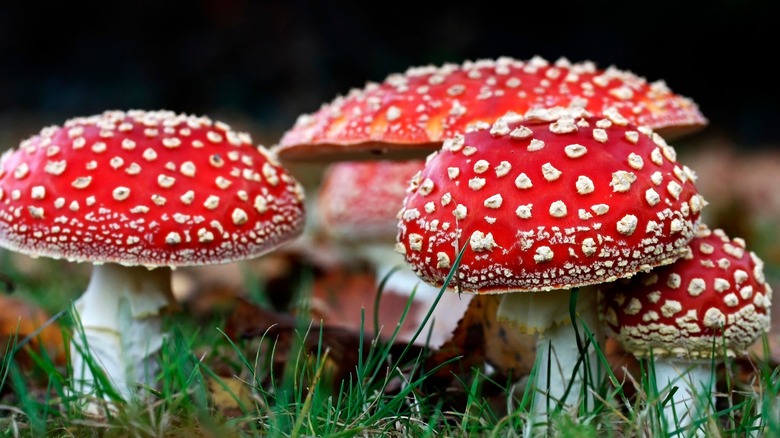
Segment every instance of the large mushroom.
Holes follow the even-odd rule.
[[[540,364],[536,385],[541,386],[535,409],[541,414],[548,411],[544,396],[568,406],[577,404],[588,378],[587,361],[594,368],[598,362],[592,349],[583,357],[578,346],[587,344],[586,327],[598,341],[600,334],[594,294],[579,295],[576,308],[582,325],[572,326],[568,309],[572,288],[611,281],[672,262],[684,253],[705,202],[695,189],[693,172],[676,161],[675,149],[649,128],[636,127],[620,117],[593,117],[580,109],[573,111],[554,108],[530,111],[522,116],[510,112],[492,124],[482,123],[445,141],[441,150],[429,158],[425,168],[413,178],[400,215],[397,249],[420,278],[436,287],[444,285],[451,270],[456,269],[448,288],[454,291],[484,294],[503,294],[498,318],[514,322],[519,330],[537,333],[537,359]],[[464,253],[459,265],[454,265],[461,249]],[[572,388],[568,398],[563,397],[569,384]]]
[[[71,362],[76,393],[88,393],[96,389],[96,373],[104,373],[126,400],[138,394],[136,385],[153,385],[157,369],[156,354],[163,344],[162,313],[176,306],[171,289],[171,273],[176,267],[227,263],[260,256],[301,235],[304,223],[303,189],[266,148],[253,145],[249,134],[234,131],[223,122],[172,111],[115,111],[67,120],[62,126],[49,126],[4,154],[0,160],[0,246],[35,257],[47,257],[94,264],[89,285],[74,305],[82,330],[73,335]]]
[[[440,290],[422,282],[406,265],[403,258],[395,250],[398,220],[397,215],[404,199],[410,178],[424,167],[426,161],[413,159],[400,161],[379,160],[373,161],[349,161],[333,163],[328,166],[318,192],[315,212],[323,233],[352,258],[364,260],[370,264],[378,286],[382,286],[382,296],[399,295],[407,298],[414,292],[413,300],[423,312],[408,315],[405,323],[409,326],[422,325],[421,335],[413,341],[419,345],[425,344],[436,349],[447,340],[465,311],[471,297],[467,295],[446,294],[439,297]],[[411,340],[413,332],[399,334],[399,340]],[[432,317],[422,321],[430,308]],[[435,306],[437,298],[442,302]]]
[[[728,358],[748,356],[748,347],[769,331],[772,290],[763,273],[763,262],[755,253],[747,250],[744,239],[730,237],[721,229],[711,230],[703,224],[690,244],[690,251],[675,263],[636,275],[632,279],[597,286],[600,315],[626,351],[641,359],[651,358],[659,396],[662,401],[677,387],[663,411],[668,432],[688,427],[699,416],[706,418],[714,404],[715,381],[712,366]]]
[[[536,56],[525,61],[509,57],[412,67],[401,73],[390,74],[381,83],[367,82],[363,88],[350,90],[346,96],[338,96],[312,113],[301,115],[273,149],[281,159],[291,165],[334,162],[338,169],[326,169],[322,182],[321,196],[327,199],[328,184],[341,185],[340,190],[353,190],[350,199],[361,199],[348,208],[336,209],[337,203],[317,202],[325,229],[343,236],[358,236],[362,225],[377,227],[391,219],[397,225],[395,213],[402,205],[381,204],[369,213],[374,225],[362,223],[350,226],[358,218],[350,213],[365,203],[371,203],[375,192],[387,183],[389,174],[394,180],[403,172],[407,181],[417,172],[408,165],[440,149],[443,141],[477,122],[491,123],[508,111],[520,113],[534,107],[564,106],[587,109],[595,114],[606,114],[618,121],[646,125],[671,138],[702,129],[708,122],[691,99],[672,92],[663,80],[651,82],[633,73],[611,66],[603,70],[590,61],[573,63],[563,57],[554,62]],[[342,183],[330,173],[347,173],[347,169],[360,167],[349,160],[372,161],[382,160],[373,176],[364,171],[363,181],[357,184]],[[329,224],[336,224],[340,231]]]
[[[532,108],[560,106],[565,107],[581,107],[595,114],[607,114],[640,125],[651,127],[669,140],[702,129],[708,122],[691,99],[672,92],[663,80],[650,82],[634,73],[613,67],[599,68],[591,61],[573,63],[563,57],[552,63],[537,55],[527,61],[505,57],[445,64],[411,67],[404,72],[388,75],[382,83],[368,82],[362,89],[352,89],[346,96],[339,96],[313,113],[300,115],[293,128],[284,134],[274,151],[285,161],[338,161],[354,159],[375,159],[378,155],[388,159],[423,157],[439,148],[443,140],[463,131],[469,125],[479,121],[491,123],[508,111],[523,113]]]

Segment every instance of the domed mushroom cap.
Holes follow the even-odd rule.
[[[597,117],[581,117],[568,111],[540,110],[527,113],[525,118],[510,113],[492,125],[480,124],[469,131],[445,141],[442,150],[429,159],[423,171],[414,177],[400,217],[397,248],[420,278],[436,287],[443,284],[461,247],[467,246],[456,276],[450,286],[469,292],[492,293],[562,289],[614,280],[658,265],[667,264],[679,257],[692,237],[704,202],[694,186],[694,172],[676,162],[675,150],[653,131]]]
[[[560,106],[567,107],[582,107],[597,115],[608,113],[639,125],[649,126],[669,139],[702,129],[708,122],[691,99],[672,92],[663,80],[651,82],[633,73],[612,67],[600,69],[591,61],[572,63],[564,58],[552,63],[540,57],[524,60],[502,57],[495,60],[488,59],[438,66],[413,67],[402,73],[391,74],[382,83],[368,82],[363,89],[354,89],[326,104],[314,113],[302,115],[274,149],[281,159],[289,160],[317,160],[326,161],[376,157],[371,154],[386,154],[390,157],[422,157],[439,148],[442,141],[465,129],[468,125],[479,121],[491,123],[508,111],[522,113],[532,108]]]
[[[125,265],[178,266],[223,263],[261,255],[302,234],[304,222],[303,192],[301,187],[266,148],[252,145],[250,135],[233,131],[227,124],[207,118],[164,111],[136,111],[107,111],[98,115],[70,119],[62,125],[45,128],[37,135],[23,141],[17,149],[7,151],[0,160],[0,245],[25,254],[91,262],[111,262]]]
[[[403,204],[410,178],[424,167],[424,159],[399,161],[349,161],[330,164],[326,170],[318,195],[317,204],[320,221],[325,232],[335,239],[351,242],[378,241],[394,242],[397,232],[397,214]]]
[[[628,280],[599,286],[599,305],[603,319],[616,334],[618,340],[626,350],[641,358],[652,354],[656,357],[670,356],[690,358],[708,358],[714,355],[719,357],[725,352],[729,356],[746,354],[748,347],[770,328],[771,287],[765,280],[762,260],[753,252],[746,250],[744,241],[738,238],[730,239],[722,229],[711,230],[703,226],[690,244],[690,252],[674,263],[636,276]]]

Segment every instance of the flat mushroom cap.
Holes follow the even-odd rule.
[[[688,98],[672,92],[663,80],[651,82],[630,72],[611,67],[600,69],[592,62],[571,63],[564,57],[553,63],[537,56],[529,60],[521,60],[505,57],[438,66],[413,67],[402,73],[391,74],[381,83],[369,82],[361,89],[353,89],[345,96],[339,96],[313,113],[302,115],[273,149],[281,159],[299,161],[333,161],[347,159],[375,158],[378,153],[391,157],[423,157],[438,148],[443,140],[463,131],[468,125],[479,121],[491,123],[508,111],[523,113],[532,108],[560,106],[565,107],[583,107],[596,115],[609,113],[632,123],[650,127],[669,139],[695,132],[709,124],[695,102]]]
[[[743,239],[731,239],[720,229],[711,230],[703,225],[690,244],[690,252],[674,263],[636,276],[628,280],[599,286],[599,307],[603,319],[626,350],[638,357],[644,357],[652,354],[656,357],[671,356],[692,359],[740,355],[746,355],[748,347],[769,331],[772,290],[764,277],[762,261],[753,252],[747,251]]]
[[[400,161],[350,161],[333,163],[328,166],[324,175],[317,199],[317,208],[321,225],[326,234],[337,240],[357,243],[369,241],[378,241],[394,243],[397,232],[397,216],[405,198],[410,178],[424,167],[424,159]]]
[[[304,223],[303,190],[296,180],[276,162],[275,156],[262,146],[254,146],[249,135],[233,131],[227,124],[207,118],[164,111],[115,111],[67,120],[64,125],[47,127],[4,154],[0,160],[0,246],[26,254],[88,262],[169,267],[223,263],[259,256],[301,235]]]
[[[423,280],[434,286],[442,286],[462,246],[466,246],[461,264],[449,287],[475,293],[496,293],[564,289],[613,280],[674,261],[686,250],[705,202],[695,189],[693,171],[677,163],[674,149],[650,129],[618,124],[606,118],[580,117],[571,112],[555,109],[529,111],[525,117],[510,113],[492,125],[480,123],[464,134],[445,140],[442,150],[430,157],[424,170],[413,178],[400,216],[397,250],[405,255],[406,261]]]

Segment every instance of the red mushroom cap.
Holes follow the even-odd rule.
[[[228,125],[208,118],[163,111],[136,111],[107,111],[98,115],[69,119],[64,125],[45,128],[38,134],[22,142],[17,150],[8,150],[0,160],[0,245],[25,254],[91,262],[112,262],[125,265],[178,266],[223,263],[261,255],[302,234],[304,222],[303,192],[301,187],[265,147],[252,145],[250,135],[232,131]]]
[[[508,114],[493,125],[479,124],[469,131],[445,141],[442,150],[430,158],[424,170],[411,181],[410,191],[400,216],[397,248],[420,278],[436,287],[443,284],[462,246],[467,247],[452,286],[467,292],[492,293],[562,289],[614,280],[677,259],[685,249],[705,203],[694,186],[694,172],[676,162],[675,150],[651,130],[618,123],[607,118],[579,117],[565,111],[537,110],[523,116]]]
[[[397,234],[398,213],[402,206],[411,177],[424,167],[425,161],[421,159],[404,161],[349,161],[330,164],[326,170],[317,199],[319,216],[323,230],[330,236],[338,240],[355,242],[374,241],[394,242]]]
[[[422,157],[439,148],[442,141],[465,129],[468,125],[479,121],[491,123],[508,111],[523,113],[532,108],[560,106],[583,107],[596,115],[608,113],[638,125],[645,125],[670,138],[694,132],[706,126],[708,122],[691,99],[672,92],[662,80],[651,82],[630,72],[611,67],[599,70],[593,62],[571,63],[563,57],[553,64],[538,56],[526,61],[503,57],[494,60],[467,61],[461,64],[414,67],[401,74],[391,74],[381,83],[369,82],[363,89],[354,89],[324,105],[316,113],[302,115],[274,149],[281,159],[326,161],[373,157],[369,153],[406,157]]]
[[[690,244],[690,251],[675,263],[640,274],[628,280],[599,286],[599,305],[603,319],[616,334],[618,340],[626,350],[639,357],[648,356],[651,352],[656,357],[670,356],[693,358],[709,358],[714,354],[719,357],[724,351],[729,356],[746,354],[748,347],[770,329],[770,312],[772,291],[763,274],[763,262],[752,252],[747,251],[743,239],[730,239],[722,229],[711,230],[703,225]]]

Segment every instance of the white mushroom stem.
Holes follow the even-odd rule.
[[[574,327],[571,323],[569,308],[571,290],[554,290],[547,292],[520,292],[503,294],[498,311],[497,319],[513,323],[521,332],[536,333],[536,380],[532,383],[536,391],[529,427],[534,427],[532,423],[540,424],[547,421],[547,413],[553,411],[561,401],[564,411],[576,408],[585,403],[591,408],[595,400],[593,391],[601,382],[604,367],[599,361],[596,349],[592,344],[588,344],[589,337],[586,333],[590,332],[600,348],[603,344],[603,337],[596,311],[596,293],[578,293],[577,306],[579,345]],[[580,346],[588,346],[583,354],[580,350]]]
[[[403,256],[396,252],[393,245],[379,243],[362,245],[359,251],[373,266],[377,282],[385,281],[383,292],[410,296],[414,290],[414,301],[419,304],[421,308],[428,309],[436,305],[430,317],[423,325],[419,335],[415,340],[416,345],[426,345],[432,348],[439,348],[449,339],[463,316],[473,295],[469,294],[458,294],[447,291],[441,297],[438,303],[435,303],[441,289],[424,283],[405,263]],[[423,312],[416,323],[422,323],[422,319],[427,312]]]
[[[137,384],[152,385],[158,369],[157,355],[163,343],[161,311],[175,303],[171,288],[171,270],[167,268],[148,269],[143,267],[126,267],[115,264],[94,265],[88,288],[75,303],[75,308],[80,324],[73,336],[71,351],[71,363],[73,371],[74,387],[79,394],[90,394],[96,387],[96,377],[88,364],[95,363],[105,374],[114,387],[127,401],[137,394]]]
[[[712,362],[704,360],[691,360],[668,358],[654,358],[654,372],[659,401],[665,401],[663,412],[666,430],[671,433],[676,430],[683,430],[690,426],[695,420],[706,417],[711,411],[711,405],[715,403],[715,380]],[[696,436],[703,436],[703,429],[697,428]],[[673,389],[676,389],[670,400],[666,400]]]

